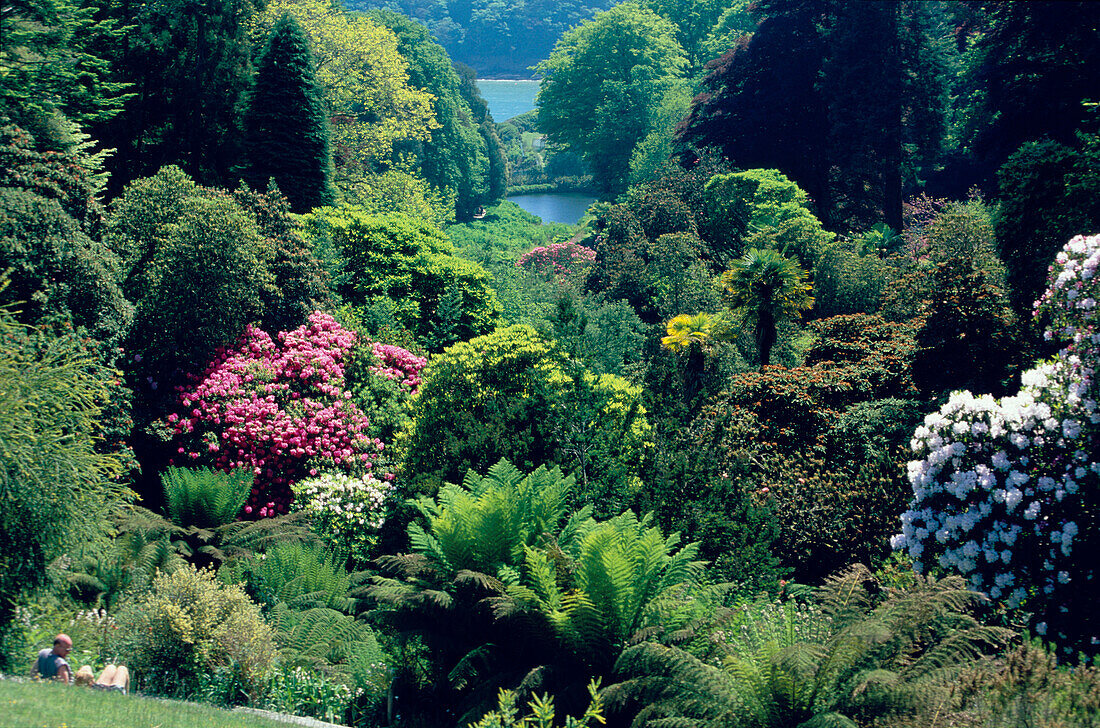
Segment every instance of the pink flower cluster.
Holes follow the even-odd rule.
[[[317,311],[310,316],[308,324],[289,332],[281,332],[275,341],[263,331],[250,325],[234,349],[221,350],[193,387],[179,387],[181,413],[169,415],[168,422],[179,444],[177,456],[225,470],[247,467],[255,474],[255,483],[244,511],[254,517],[266,517],[289,512],[293,496],[290,486],[300,478],[317,475],[319,469],[368,471],[384,444],[367,437],[368,420],[350,399],[351,393],[344,390],[344,361],[356,340],[355,334],[342,328],[332,317]]]
[[[417,356],[400,347],[376,342],[373,345],[373,352],[381,364],[370,367],[371,374],[393,380],[399,385],[407,389],[411,393],[415,393],[421,382],[420,372],[427,366],[427,358]]]
[[[559,243],[554,243],[547,246],[539,246],[521,256],[516,263],[516,267],[524,268],[536,273],[543,274],[552,273],[560,277],[570,277],[596,260],[596,252],[592,249],[570,241]]]

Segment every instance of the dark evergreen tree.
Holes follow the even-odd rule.
[[[883,221],[898,230],[901,225],[901,203],[907,182],[911,194],[920,185],[917,173],[934,159],[942,141],[945,73],[938,46],[930,36],[933,26],[923,5],[903,0],[839,2],[835,0],[762,0],[753,7],[763,16],[756,32],[714,63],[679,132],[679,141],[689,162],[705,148],[717,149],[736,167],[778,169],[795,181],[813,198],[819,216],[827,226],[862,229]]]
[[[970,112],[972,149],[984,173],[990,176],[1024,143],[1046,137],[1063,144],[1073,144],[1075,132],[1088,125],[1090,111],[1081,102],[1098,100],[1097,80],[1100,76],[1100,6],[1090,2],[1034,1],[1027,2],[985,2],[986,27],[979,38],[972,82],[978,102]]]
[[[757,9],[766,14],[755,33],[708,66],[711,73],[703,80],[703,91],[693,101],[692,110],[679,129],[679,140],[692,160],[705,148],[715,149],[734,166],[746,168],[777,168],[797,182],[815,201],[820,211],[829,210],[827,142],[828,105],[817,84],[826,56],[825,28],[831,26],[832,0],[804,0],[789,3],[770,0],[759,4]]]
[[[1073,148],[1049,139],[1023,144],[997,172],[1001,198],[995,220],[998,250],[1006,266],[1012,304],[1020,318],[1029,317],[1034,302],[1044,288],[1048,265],[1067,240],[1075,235],[1100,233],[1100,147],[1100,135],[1082,135]]]
[[[828,59],[824,65],[821,87],[829,106],[828,124],[830,137],[829,157],[837,162],[830,169],[833,204],[832,223],[837,226],[864,228],[881,219],[895,230],[901,230],[902,203],[901,194],[901,100],[897,0],[848,2],[839,5]]]
[[[93,137],[118,152],[107,161],[111,173],[108,196],[115,196],[133,179],[151,175],[165,165],[175,164],[204,185],[229,187],[235,182],[235,170],[240,163],[241,145],[240,113],[252,74],[251,49],[247,39],[247,24],[263,0],[148,0],[144,2],[97,3],[96,25],[112,21],[126,30],[122,39],[101,49],[110,62],[117,82],[127,83],[132,96],[121,113],[109,121],[90,128]]]
[[[333,171],[328,122],[320,89],[317,84],[308,38],[292,15],[284,14],[271,29],[265,48],[258,62],[255,82],[245,120],[247,166],[246,179],[255,189],[265,189],[272,179],[286,196],[293,212],[304,213],[315,207],[331,204],[334,198]]]

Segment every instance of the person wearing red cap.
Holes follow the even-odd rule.
[[[72,639],[62,632],[55,637],[52,649],[44,649],[40,651],[32,667],[32,677],[40,677],[44,679],[53,679],[67,683],[71,683],[73,679],[73,674],[66,658],[73,648]]]

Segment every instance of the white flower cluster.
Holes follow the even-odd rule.
[[[1100,292],[1100,281],[1094,276],[1100,259],[1100,236],[1074,238],[1060,254],[1051,271],[1051,286],[1036,305],[1037,314],[1050,316],[1054,339],[1066,334],[1071,342],[1052,360],[1024,373],[1018,395],[999,399],[955,391],[940,411],[927,416],[910,443],[919,460],[909,462],[908,473],[915,497],[902,517],[902,532],[891,540],[895,548],[907,551],[919,572],[932,563],[964,574],[973,588],[1015,607],[1035,597],[1051,606],[1059,604],[1059,591],[1092,581],[1096,575],[1092,555],[1073,555],[1081,524],[1093,522],[1085,503],[1091,501],[1100,483],[1100,413],[1097,378],[1100,349],[1095,300]]]
[[[336,529],[341,536],[360,534],[365,531],[379,529],[384,521],[384,502],[392,487],[390,483],[378,479],[370,475],[355,477],[340,473],[325,473],[317,477],[301,481],[293,485],[294,495],[293,509],[305,511],[318,520],[323,528]]]

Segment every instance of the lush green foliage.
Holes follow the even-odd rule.
[[[143,690],[173,697],[190,697],[199,693],[204,682],[221,670],[229,672],[244,701],[255,701],[261,696],[276,653],[272,630],[264,621],[258,608],[239,587],[221,585],[212,573],[185,567],[156,577],[148,593],[142,595],[118,615],[121,638],[120,652],[126,659],[138,688]]]
[[[435,122],[430,97],[427,92],[409,86],[409,64],[399,52],[396,38],[390,30],[364,17],[350,14],[320,0],[276,0],[267,4],[257,30],[267,31],[285,12],[291,14],[307,33],[330,124],[337,183],[346,196],[350,190],[378,190],[384,186],[378,174],[391,159],[395,145],[408,140],[426,141]]]
[[[407,150],[417,156],[425,180],[454,197],[454,216],[457,221],[468,221],[482,204],[494,201],[490,194],[496,193],[491,178],[491,158],[486,144],[494,142],[491,136],[483,136],[462,90],[462,82],[442,47],[433,40],[423,26],[408,18],[387,10],[378,10],[367,14],[370,19],[391,30],[398,38],[398,52],[408,61],[410,86],[424,90],[435,97],[433,103],[436,125],[432,127],[430,140],[409,142]]]
[[[1047,633],[1066,651],[1096,651],[1097,623],[1092,611],[1082,606],[1094,597],[1093,563],[1079,554],[1091,551],[1100,533],[1094,522],[1097,475],[1097,383],[1098,352],[1096,300],[1100,294],[1095,273],[1100,262],[1100,236],[1078,236],[1069,241],[1053,261],[1046,291],[1038,302],[1037,313],[1047,318],[1047,338],[1066,344],[1054,358],[1022,373],[1019,393],[999,399],[958,390],[915,431],[911,447],[919,458],[908,465],[914,498],[902,519],[903,530],[894,546],[907,548],[918,572],[926,570],[930,562],[963,574],[974,588],[986,589],[992,598],[1012,608],[1025,604],[1034,616],[1038,633]]]
[[[1100,156],[1100,135],[1081,136],[1074,148],[1049,140],[1027,142],[1010,156],[997,173],[1002,201],[997,213],[997,244],[1008,271],[1008,283],[1013,304],[1018,314],[1026,316],[1043,289],[1048,264],[1067,239],[1080,231],[1093,232],[1100,226],[1100,206],[1097,202],[1098,184],[1095,169]]]
[[[809,605],[793,601],[747,604],[725,613],[701,657],[675,647],[644,643],[627,651],[620,660],[619,669],[636,677],[607,689],[610,704],[632,698],[644,703],[634,725],[665,725],[672,721],[701,726],[855,726],[869,715],[881,719],[894,715],[935,715],[951,691],[947,678],[990,647],[1004,644],[1011,631],[984,626],[972,615],[983,597],[966,589],[961,578],[919,579],[907,588],[883,588],[865,567],[854,567],[829,578]]]
[[[248,162],[246,178],[255,188],[264,189],[272,180],[285,193],[294,212],[305,213],[313,208],[333,204],[334,194],[332,156],[328,123],[314,68],[308,37],[292,15],[284,14],[273,24],[258,60],[254,83],[249,98],[249,108],[245,118],[245,151]]]
[[[590,166],[597,186],[604,192],[618,192],[624,189],[629,176],[631,156],[635,148],[654,128],[654,112],[681,73],[686,61],[672,25],[651,11],[627,2],[600,14],[562,36],[550,57],[535,68],[543,77],[537,99],[540,128],[552,142],[579,152]]]
[[[161,476],[165,494],[167,516],[176,524],[185,527],[216,528],[234,520],[248,498],[253,479],[252,474],[247,470],[237,470],[226,473],[212,470],[208,468],[192,469],[169,467]]]
[[[122,473],[118,458],[96,450],[100,426],[97,420],[112,383],[117,387],[118,379],[102,380],[91,374],[96,371],[71,337],[53,337],[43,332],[37,335],[16,323],[8,310],[0,310],[0,502],[0,536],[5,544],[0,562],[0,634],[8,632],[17,600],[45,582],[47,565],[67,547],[102,534],[104,520],[132,494],[115,479]]]
[[[470,470],[462,486],[446,484],[435,499],[424,497],[418,503],[427,525],[411,524],[408,531],[413,553],[383,559],[390,576],[376,577],[367,594],[391,607],[392,617],[428,638],[436,667],[455,687],[473,687],[469,699],[478,699],[486,687],[521,676],[536,668],[544,681],[569,690],[558,695],[575,696],[580,684],[610,668],[615,656],[646,627],[658,627],[664,601],[680,602],[683,590],[697,579],[701,564],[694,561],[697,547],[692,543],[677,551],[678,536],[664,537],[648,516],[639,520],[630,510],[605,522],[590,518],[590,506],[570,514],[569,501],[574,479],[541,467],[526,476],[505,460],[491,467],[484,478]]]
[[[365,306],[377,298],[389,298],[402,304],[397,323],[413,332],[423,342],[436,350],[453,342],[486,333],[492,329],[500,308],[486,272],[477,264],[456,255],[453,246],[442,232],[430,223],[395,214],[371,215],[353,207],[320,209],[305,219],[316,246],[325,246],[339,257],[332,264],[335,288],[346,302]]]
[[[504,4],[475,0],[467,4],[436,3],[425,0],[349,0],[345,6],[355,11],[384,6],[425,23],[433,37],[447,49],[448,55],[456,61],[473,67],[489,77],[527,77],[531,66],[548,56],[556,40],[565,32],[598,11],[607,9],[611,4],[605,0],[564,0],[550,4],[525,0]]]
[[[530,468],[542,463],[555,463],[575,474],[581,484],[579,499],[596,504],[602,514],[612,513],[627,505],[631,494],[638,486],[639,469],[649,433],[645,410],[639,402],[640,391],[614,375],[596,376],[569,359],[559,348],[527,326],[514,326],[451,347],[433,360],[426,371],[424,383],[414,403],[413,425],[405,443],[404,471],[431,492],[442,482],[457,480],[466,470],[484,468],[503,457],[513,458],[519,467]]]

